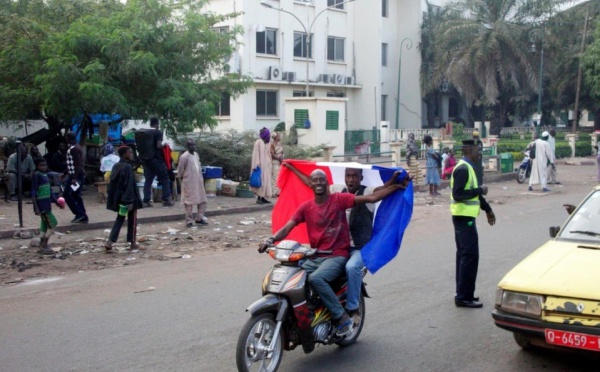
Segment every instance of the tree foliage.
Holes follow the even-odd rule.
[[[520,111],[529,111],[539,88],[540,55],[531,52],[532,42],[540,48],[542,39],[547,42],[550,31],[545,24],[557,10],[557,6],[570,2],[563,0],[466,0],[452,4],[444,10],[432,33],[432,57],[434,68],[429,68],[426,80],[422,82],[425,93],[433,92],[444,81],[448,81],[464,99],[467,104],[489,108],[491,112],[492,127],[495,132],[513,116],[518,115]],[[554,58],[546,58],[546,69],[551,70],[554,63]],[[478,110],[482,113],[488,110]]]
[[[236,38],[243,30],[236,26],[225,32],[218,32],[213,28],[238,14],[218,15],[204,11],[207,0],[180,1],[178,6],[173,6],[169,0],[130,0],[125,3],[115,0],[0,0],[0,121],[22,119],[37,115],[43,117],[51,126],[68,124],[72,118],[84,112],[117,113],[124,117],[143,119],[157,115],[167,127],[167,132],[188,132],[196,128],[211,128],[217,125],[213,116],[223,94],[235,97],[245,92],[251,83],[250,77],[227,73],[226,62],[237,46]]]

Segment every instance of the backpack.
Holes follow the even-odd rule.
[[[149,160],[154,158],[156,154],[156,147],[154,141],[154,136],[155,130],[151,129],[142,129],[135,132],[135,137],[136,147],[138,154],[140,160],[145,161]]]
[[[440,153],[436,151],[435,150],[434,155],[432,155],[433,158],[436,162],[437,167],[440,168],[442,167],[442,157]]]
[[[536,157],[536,145],[535,143],[531,146],[529,155],[530,159],[535,159]]]

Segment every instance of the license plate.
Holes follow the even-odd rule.
[[[545,339],[548,344],[595,351],[600,351],[600,337],[579,333],[547,329],[545,331]]]

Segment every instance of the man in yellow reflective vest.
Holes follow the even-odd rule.
[[[488,222],[492,227],[495,223],[495,216],[490,206],[483,196],[487,194],[488,190],[487,186],[479,186],[474,167],[479,158],[478,143],[473,140],[463,140],[462,145],[463,158],[458,162],[452,173],[450,185],[452,190],[451,199],[451,211],[455,234],[455,240],[457,249],[456,256],[456,290],[455,303],[456,307],[479,308],[483,306],[478,297],[474,296],[476,278],[478,269],[479,251],[478,234],[476,226],[476,218],[482,208],[486,213]]]

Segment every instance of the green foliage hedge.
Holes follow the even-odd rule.
[[[202,132],[197,141],[197,151],[203,165],[217,166],[222,168],[223,178],[238,181],[248,180],[250,173],[252,154],[255,141],[258,139],[256,131],[251,131],[239,132],[235,130],[231,130],[226,132]],[[323,145],[311,147],[303,147],[291,144],[290,141],[294,140],[293,136],[284,136],[282,140],[284,151],[284,158],[289,159],[309,159],[318,157],[322,157]]]
[[[515,160],[522,160],[523,154],[517,155],[525,150],[527,146],[531,141],[517,140],[519,141],[505,141],[503,140],[498,143],[497,153],[512,153]],[[581,157],[590,156],[592,153],[591,143],[588,135],[588,140],[581,140],[581,137],[576,143],[576,156]],[[555,153],[557,158],[567,158],[571,156],[571,149],[567,141],[557,141]]]

